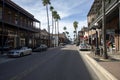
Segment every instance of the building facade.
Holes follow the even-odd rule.
[[[47,29],[44,29],[40,31],[41,36],[40,34],[41,44],[46,44],[48,46],[49,41],[48,43],[49,39],[49,33],[45,30]],[[51,42],[50,41],[50,43],[51,43]]]
[[[10,0],[0,0],[0,46],[4,47],[5,46],[9,46],[13,48],[16,48],[22,46],[34,47],[36,43],[35,34],[35,33],[39,32],[39,29],[36,28],[36,23],[40,24],[40,20],[39,22],[38,20],[34,18],[34,16],[16,4]]]
[[[98,35],[99,46],[100,45],[101,45],[103,40],[102,39],[102,35],[104,35],[103,32],[103,26],[106,26],[104,27],[106,34],[106,45],[108,41],[112,40],[112,43],[115,44],[115,51],[120,51],[120,0],[98,0],[94,0],[94,1],[89,12],[87,16],[88,26],[88,27],[91,32],[91,29],[95,28],[97,29],[93,29],[98,32],[97,33],[97,34],[96,33],[96,32],[92,33],[89,32],[89,37],[95,35]],[[95,26],[96,22],[99,25]],[[106,3],[104,4],[103,1],[104,1]],[[103,23],[104,20],[104,25]],[[102,5],[106,5],[104,6]]]

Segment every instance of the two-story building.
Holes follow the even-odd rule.
[[[36,40],[34,37],[35,35],[33,34],[39,32],[39,29],[36,28],[36,23],[40,24],[40,21],[34,18],[34,16],[30,13],[25,10],[21,7],[14,3],[13,1],[9,0],[0,0],[0,46],[4,47],[5,46],[11,46],[9,47],[16,48],[22,46],[34,47]]]
[[[101,39],[103,39],[102,36],[105,35],[106,35],[106,42],[109,42],[107,41],[112,40],[112,43],[115,44],[115,49],[116,51],[120,51],[120,0],[94,0],[94,1],[89,12],[87,16],[88,22],[88,27],[90,30],[91,32],[91,29],[96,27],[96,30],[94,33],[92,32],[88,34],[91,35],[91,36],[97,33],[96,32],[97,31],[98,33],[99,46],[103,40]],[[103,30],[105,30],[106,34],[103,34]],[[96,22],[99,25],[95,26]],[[105,5],[104,3],[105,1]],[[106,6],[103,6],[104,5]],[[106,27],[103,27],[104,26]]]

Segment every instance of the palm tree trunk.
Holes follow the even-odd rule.
[[[58,47],[59,45],[59,21],[57,21],[58,33]]]
[[[54,21],[53,23],[54,19],[53,21],[53,15],[52,17],[52,39],[53,37],[54,26]],[[53,48],[55,46],[53,44],[55,43],[53,42],[52,45]],[[53,38],[52,40],[53,41]]]
[[[49,20],[49,16],[48,9],[48,5],[46,5],[47,18],[48,26],[48,35],[49,33],[48,40],[48,47],[50,47],[50,31]]]
[[[56,20],[55,22],[55,48],[56,46]]]
[[[52,38],[53,36],[54,27],[53,16],[52,17]]]
[[[76,44],[77,42],[77,29],[75,30],[76,32]]]

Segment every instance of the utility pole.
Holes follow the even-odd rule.
[[[103,33],[102,31],[103,41],[103,55],[104,59],[108,59],[107,51],[106,44],[106,22],[105,9],[105,0],[102,0],[102,12],[103,16],[102,21],[102,29]]]

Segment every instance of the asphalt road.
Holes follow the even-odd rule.
[[[32,55],[22,57],[18,58],[15,58],[15,60],[10,61],[0,64],[0,80],[93,80],[93,76],[92,78],[90,71],[89,72],[79,53],[74,47],[73,45],[69,45],[61,48],[56,48],[50,49],[44,52],[33,53]]]

